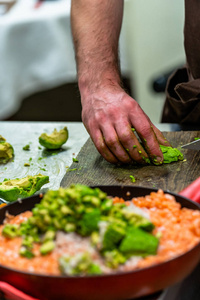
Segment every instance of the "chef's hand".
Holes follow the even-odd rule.
[[[130,163],[134,161],[141,164],[145,164],[151,161],[152,162],[157,165],[162,164],[163,160],[163,155],[160,149],[159,144],[170,146],[170,144],[159,130],[155,127],[136,101],[132,98],[120,87],[109,87],[102,88],[92,93],[86,94],[82,93],[82,120],[96,147],[102,156],[110,163]],[[141,145],[135,133],[137,133],[143,144],[143,148]]]

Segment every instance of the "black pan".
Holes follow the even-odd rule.
[[[28,294],[41,300],[72,300],[113,300],[132,299],[150,294],[163,289],[182,280],[191,273],[200,260],[200,243],[182,255],[163,263],[139,270],[118,274],[84,277],[50,276],[33,274],[14,270],[0,265],[0,280],[4,281],[10,284]],[[109,195],[122,197],[127,200],[133,197],[143,196],[149,194],[157,189],[153,189],[138,187],[132,187],[128,186],[124,187],[116,186],[98,186]],[[33,208],[34,204],[40,202],[39,196],[34,196],[29,198],[24,199],[20,202],[15,202],[0,209],[0,224],[4,221],[6,211],[14,215]],[[200,210],[200,205],[188,199],[176,194],[170,193],[175,196],[177,201],[184,207]],[[127,192],[130,192],[130,196],[127,197]]]

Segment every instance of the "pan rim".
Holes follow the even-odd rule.
[[[95,275],[80,276],[54,275],[36,273],[23,271],[2,265],[0,263],[0,270],[3,269],[12,272],[17,273],[31,277],[36,276],[40,278],[52,279],[59,280],[67,279],[80,280],[97,279],[111,277],[119,277],[125,275],[137,274],[138,273],[142,271],[149,271],[159,266],[164,267],[164,265],[174,261],[174,260],[181,259],[183,256],[188,255],[200,247],[200,242],[187,251],[180,255],[174,257],[166,261],[159,263],[143,268],[123,272],[123,271],[115,273]],[[93,188],[110,187],[114,188],[115,187],[123,189],[126,188],[133,188],[147,190],[155,191],[161,190],[165,193],[167,193],[173,196],[178,197],[185,200],[190,203],[194,204],[198,209],[200,212],[200,204],[195,202],[190,199],[168,190],[165,190],[157,188],[153,188],[137,186],[119,185],[95,185],[89,187]],[[5,206],[1,207],[0,210],[10,206],[18,202],[20,205],[22,201],[28,201],[30,198],[39,197],[42,199],[41,194],[37,194],[27,198],[19,199],[10,203]]]

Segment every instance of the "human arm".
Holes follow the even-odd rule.
[[[149,156],[155,164],[163,161],[163,156],[158,144],[169,145],[159,130],[154,126],[136,101],[127,94],[122,87],[121,82],[118,57],[118,43],[122,20],[123,12],[123,0],[111,0],[107,1],[99,0],[72,0],[71,19],[72,30],[74,41],[78,73],[78,82],[81,95],[82,109],[82,120],[92,139],[97,149],[106,160],[112,163],[122,162],[127,164],[133,160],[141,163],[145,163]],[[141,146],[135,134],[130,128],[134,127],[144,145],[145,149]]]

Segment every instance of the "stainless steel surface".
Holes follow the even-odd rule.
[[[199,151],[200,149],[200,139],[196,140],[192,142],[181,146],[181,148],[193,150],[195,150]]]
[[[15,153],[13,161],[3,165],[0,165],[0,183],[6,178],[10,179],[26,177],[28,175],[34,175],[39,173],[50,176],[49,177],[50,182],[43,187],[46,188],[55,189],[59,188],[61,181],[68,168],[67,167],[71,165],[73,159],[78,153],[88,138],[87,132],[81,122],[14,122],[0,121],[0,133],[14,148],[14,153]],[[41,133],[46,132],[51,133],[55,127],[58,131],[65,126],[67,126],[69,133],[69,138],[60,151],[47,151],[39,144],[38,139]],[[25,151],[21,148],[28,144],[30,145],[30,151]],[[23,165],[26,163],[30,163],[29,167]]]

